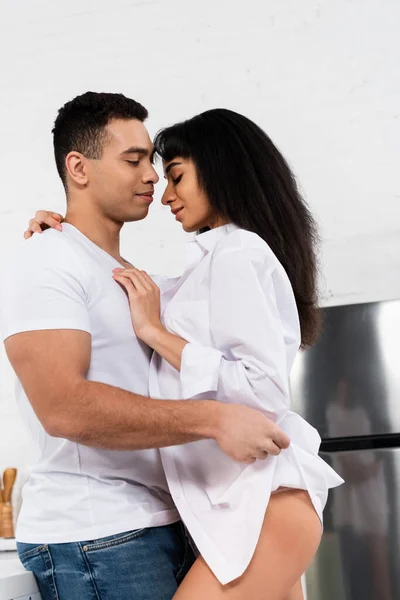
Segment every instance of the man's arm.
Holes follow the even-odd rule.
[[[116,387],[86,380],[86,376],[90,365],[91,337],[89,333],[77,330],[47,330],[18,333],[7,338],[5,344],[7,355],[37,416],[45,429],[51,436],[64,438],[89,446],[118,450],[134,450],[170,446],[207,438],[215,439],[222,449],[235,460],[243,462],[253,462],[255,458],[265,458],[265,452],[278,453],[279,448],[288,446],[288,439],[275,424],[258,412],[240,405],[229,406],[210,400],[158,400],[131,393]]]
[[[55,437],[61,437],[92,446],[120,450],[129,450],[169,446],[212,436],[212,409],[215,403],[211,401],[203,402],[166,401],[150,399],[112,386],[87,380],[86,375],[90,366],[91,336],[86,332],[75,330],[50,330],[19,333],[8,338],[5,343],[7,355],[37,416],[48,433]]]

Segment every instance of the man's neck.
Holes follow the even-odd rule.
[[[120,233],[123,223],[114,222],[97,213],[99,212],[78,210],[72,206],[67,206],[67,210],[64,222],[68,223],[74,226],[84,235],[103,250],[109,254],[119,262],[123,262],[120,252]]]

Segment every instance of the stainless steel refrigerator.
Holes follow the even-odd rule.
[[[319,551],[306,576],[307,600],[400,600],[400,300],[323,308],[324,327],[322,335],[314,347],[299,354],[292,373],[291,384],[294,410],[299,413],[317,428],[322,438],[321,455],[345,480],[345,484],[331,491],[324,515],[324,533]]]

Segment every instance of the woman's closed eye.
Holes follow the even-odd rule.
[[[179,175],[177,178],[173,178],[172,176],[172,181],[174,185],[176,185],[181,181],[183,174]]]
[[[139,160],[137,161],[127,161],[128,163],[134,165],[134,166],[138,166],[140,161]]]

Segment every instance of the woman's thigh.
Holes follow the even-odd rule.
[[[299,597],[299,581],[317,551],[321,539],[322,529],[320,521],[313,507],[308,494],[302,490],[289,490],[271,496],[257,547],[250,563],[244,574],[233,582],[224,586],[218,581],[202,558],[198,558],[174,596],[174,600],[246,600],[288,600]]]

